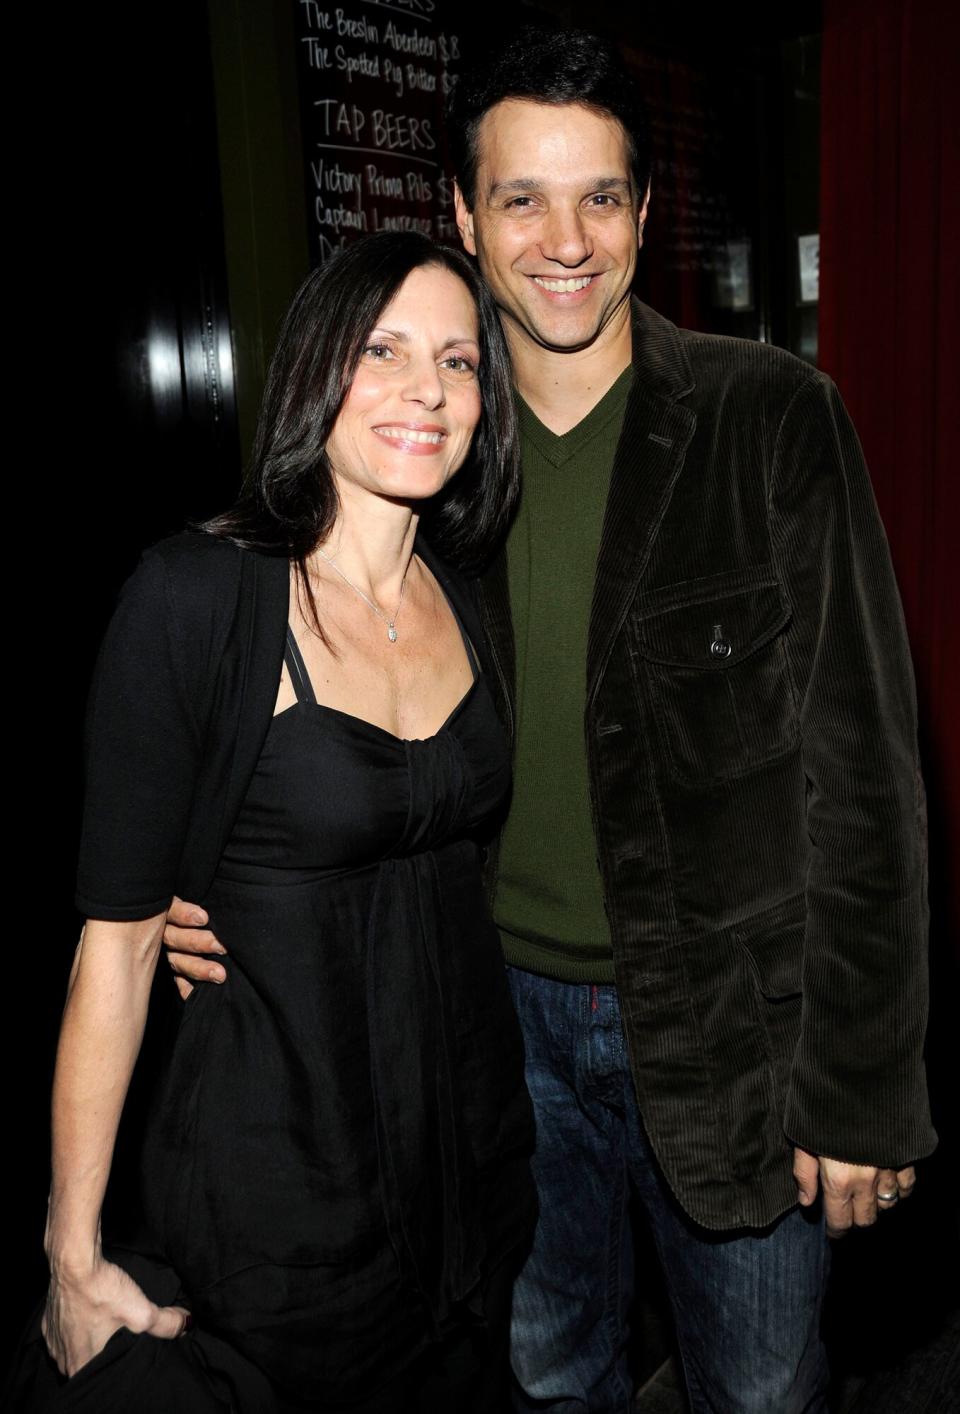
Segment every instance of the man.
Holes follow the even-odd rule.
[[[537,1115],[536,1174],[542,1212],[533,1251],[515,1289],[512,1343],[518,1409],[624,1411],[630,1404],[626,1351],[633,1278],[628,1203],[632,1191],[643,1201],[663,1266],[694,1411],[794,1411],[824,1409],[826,1374],[818,1326],[827,1259],[819,1213],[831,1234],[868,1224],[913,1188],[912,1162],[933,1147],[920,1062],[925,1012],[923,811],[908,653],[889,561],[855,435],[830,381],[778,349],[681,331],[629,297],[649,204],[649,159],[635,92],[612,51],[584,32],[525,33],[461,81],[453,112],[459,230],[499,302],[514,362],[524,447],[523,502],[506,546],[481,587],[491,668],[515,747],[515,799],[490,871],[493,898],[527,1050],[527,1076]],[[195,979],[218,965],[193,961],[179,969]]]

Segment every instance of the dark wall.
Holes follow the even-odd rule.
[[[14,832],[25,848],[7,878],[17,881],[16,943],[8,969],[7,1075],[11,1075],[16,1164],[10,1164],[14,1293],[2,1338],[8,1345],[45,1280],[41,1243],[48,1181],[47,1109],[54,1041],[80,920],[71,906],[80,794],[80,743],[83,702],[96,649],[119,586],[135,564],[142,547],[227,503],[236,492],[240,472],[213,95],[205,6],[192,0],[168,0],[161,6],[95,7],[68,36],[47,16],[31,39],[31,52],[43,55],[44,89],[21,119],[32,140],[28,160],[28,241],[12,283],[27,309],[28,350],[17,357],[26,376],[22,402],[11,395],[9,407],[28,434],[12,465],[11,481],[21,499],[12,546],[25,574],[15,661],[42,666],[43,681],[16,762],[26,774]]]

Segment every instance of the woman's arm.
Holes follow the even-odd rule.
[[[182,1333],[188,1314],[179,1308],[158,1308],[123,1271],[103,1258],[100,1242],[100,1215],[120,1117],[143,1034],[153,974],[159,952],[165,913],[139,922],[89,921],[82,935],[71,974],[58,1051],[53,1093],[52,1179],[45,1243],[52,1276],[43,1325],[44,1338],[61,1373],[71,1375],[96,1355],[119,1327],[170,1339]]]

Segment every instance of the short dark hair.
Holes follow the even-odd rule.
[[[564,105],[577,104],[617,120],[626,132],[630,164],[641,201],[650,179],[649,137],[645,109],[636,83],[627,72],[614,44],[584,30],[525,26],[467,68],[454,89],[448,106],[448,132],[454,175],[469,210],[476,202],[477,140],[481,122],[487,111],[506,99],[523,99],[545,104]]]
[[[288,555],[298,566],[307,591],[305,560],[331,529],[338,510],[338,497],[325,447],[349,389],[367,337],[411,271],[428,265],[446,269],[463,281],[476,305],[478,316],[482,413],[466,463],[438,496],[426,504],[421,519],[433,547],[464,569],[479,566],[487,559],[505,529],[517,492],[519,457],[510,359],[495,303],[472,262],[458,250],[438,245],[419,233],[380,233],[356,240],[310,274],[298,290],[284,320],[269,368],[245,490],[235,507],[201,526],[205,531],[262,552]]]

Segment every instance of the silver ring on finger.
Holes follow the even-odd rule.
[[[895,1191],[891,1193],[877,1193],[877,1199],[879,1202],[892,1203],[898,1201],[899,1197],[899,1191]]]

